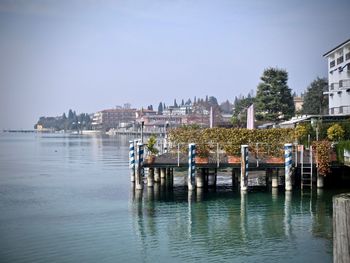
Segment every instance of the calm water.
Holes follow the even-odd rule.
[[[128,137],[106,137],[26,134],[0,134],[0,262],[225,262],[332,262],[332,218],[331,197],[336,193],[328,191],[308,193],[303,195],[299,192],[287,195],[283,192],[257,192],[244,195],[233,192],[226,187],[211,193],[196,192],[191,195],[179,186],[171,193],[158,188],[153,190],[145,189],[142,194],[133,192],[129,181],[128,160]]]

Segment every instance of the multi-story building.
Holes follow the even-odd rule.
[[[329,99],[329,115],[345,115],[350,114],[350,38],[348,40],[342,43],[328,52],[322,55],[328,59],[328,78],[329,86],[328,91],[323,93],[328,95]]]
[[[136,117],[136,109],[124,108],[117,108],[115,109],[111,109],[103,110],[94,114],[92,124],[93,128],[97,130],[108,130],[112,128],[115,128],[124,127],[128,125],[132,125],[135,123]]]
[[[192,106],[190,105],[183,105],[185,106],[173,107],[175,106],[170,106],[164,109],[163,111],[163,115],[170,116],[170,115],[175,116],[179,115],[182,116],[190,114],[192,111]]]

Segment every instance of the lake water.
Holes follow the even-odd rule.
[[[334,194],[347,190],[308,192],[293,191],[292,195],[282,192],[250,192],[244,195],[233,191],[228,187],[221,187],[215,192],[195,192],[190,194],[182,187],[177,187],[170,192],[158,188],[150,189],[145,188],[142,193],[134,191],[131,186],[128,167],[128,138],[124,136],[107,137],[40,134],[18,134],[0,133],[0,262],[332,262],[332,206],[331,199]]]

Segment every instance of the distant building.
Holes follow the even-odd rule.
[[[296,96],[294,97],[293,98],[294,105],[295,107],[295,111],[298,112],[299,110],[299,113],[302,109],[303,105],[303,97]]]
[[[123,127],[134,124],[136,119],[136,109],[124,108],[118,108],[114,109],[108,109],[97,112],[93,115],[93,119],[92,123],[93,129],[98,130],[108,130],[112,128],[118,128]]]
[[[348,40],[342,43],[328,52],[322,55],[328,59],[328,77],[329,87],[328,91],[323,93],[328,95],[329,99],[329,115],[345,115],[350,114],[350,38]]]
[[[163,110],[163,115],[170,116],[170,115],[175,116],[179,115],[182,116],[190,114],[192,111],[192,106],[190,105],[183,105],[185,106],[176,107],[170,106]]]

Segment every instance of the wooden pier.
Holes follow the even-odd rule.
[[[136,189],[142,189],[141,184],[144,173],[140,170],[147,169],[147,186],[152,188],[155,184],[162,183],[172,187],[174,183],[174,171],[188,169],[188,181],[187,185],[189,190],[196,188],[211,188],[216,187],[218,170],[231,170],[232,180],[232,185],[239,188],[244,191],[251,187],[247,184],[252,175],[260,171],[260,175],[265,172],[266,187],[278,188],[281,184],[282,180],[286,191],[291,191],[293,187],[312,188],[312,184],[317,184],[318,189],[323,187],[323,178],[318,177],[315,159],[312,153],[312,149],[298,151],[298,147],[286,143],[285,150],[285,154],[283,159],[271,159],[263,155],[259,155],[248,152],[248,147],[246,144],[246,156],[243,152],[244,144],[242,148],[241,162],[230,163],[228,156],[223,152],[215,152],[209,153],[208,163],[196,163],[193,159],[190,163],[188,154],[177,151],[162,154],[156,157],[154,161],[143,160],[143,148],[139,149],[135,159],[134,173],[136,178],[139,177],[136,181]],[[305,167],[312,168],[306,183],[303,181],[306,177]],[[294,180],[298,174],[298,180]],[[141,161],[137,160],[139,157]],[[131,177],[133,182],[133,175]]]

